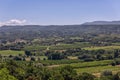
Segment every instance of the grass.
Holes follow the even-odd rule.
[[[57,67],[60,66],[58,67],[63,67],[67,65],[69,65],[73,67],[74,69],[85,68],[93,67],[102,66],[106,66],[110,65],[113,61],[114,60],[109,60],[97,61],[89,62],[85,62],[78,60],[62,60],[54,61],[56,60],[48,61],[50,60],[46,61],[48,62],[44,61],[41,63],[45,62],[43,63],[47,62],[46,63],[50,64],[49,67],[51,66],[58,65]]]
[[[106,60],[102,61],[98,61],[88,62],[82,62],[69,64],[68,65],[72,66],[74,68],[81,68],[92,67],[101,66],[105,66],[111,64],[112,60]]]
[[[86,62],[73,63],[69,64],[62,64],[58,66],[62,67],[68,65],[72,66],[74,70],[75,69],[76,70],[78,74],[85,72],[95,74],[93,73],[97,74],[95,73],[100,73],[106,70],[116,71],[120,71],[120,66],[113,66],[109,65],[111,64],[112,61],[113,63],[113,60],[102,60],[104,61],[100,61]]]
[[[69,56],[66,58],[73,60],[78,59],[78,57],[76,56]]]
[[[76,42],[72,44],[62,44],[64,43],[61,44],[48,46],[34,45],[30,46],[26,46],[23,50],[35,50],[39,51],[44,50],[64,50],[68,49],[77,48],[88,47],[92,45],[88,42]]]
[[[119,71],[120,70],[120,66],[97,66],[95,67],[91,67],[81,68],[75,69],[79,75],[79,73],[81,73],[85,72],[92,73],[100,73],[106,70],[117,71]]]
[[[34,46],[27,46],[23,49],[26,50],[31,50],[29,51],[34,50],[46,50],[48,46],[44,46],[34,45],[36,46],[32,45]]]
[[[106,70],[116,71],[120,71],[120,66],[113,66],[109,65],[111,64],[112,61],[113,63],[113,60],[102,60],[104,61],[100,61],[86,62],[80,62],[76,63],[64,64],[59,64],[59,66],[56,65],[55,67],[63,67],[67,65],[69,65],[73,67],[73,69],[75,69],[79,75],[80,72],[81,73],[85,72],[94,74],[95,73],[100,73]]]
[[[66,64],[77,63],[84,62],[80,60],[41,60],[40,62],[45,65],[51,66],[50,65],[52,66],[53,65],[61,65]]]
[[[101,49],[108,50],[120,49],[120,46],[105,46],[101,47],[87,47],[82,49],[89,50],[97,50]]]
[[[45,60],[43,59],[47,60],[49,58],[46,56],[41,56],[37,56],[37,59],[39,57],[40,59],[41,60]]]
[[[53,46],[50,46],[50,50],[64,50],[68,49],[77,48],[87,47],[91,46],[91,44],[87,42],[75,42],[77,43],[69,44],[61,44]]]
[[[5,56],[13,55],[14,56],[21,54],[24,54],[24,51],[19,51],[7,50],[2,50],[1,52],[0,50],[0,55]]]
[[[112,45],[120,46],[120,42],[115,42],[117,43],[112,43]]]
[[[83,61],[79,62],[81,61],[74,63],[76,62],[70,63],[60,64],[62,63],[54,64],[47,67],[52,68],[58,68],[58,69],[67,65],[68,65],[72,66],[74,70],[76,70],[78,74],[85,72],[95,74],[95,76],[98,72],[100,74],[102,72],[106,70],[116,71],[120,70],[120,66],[113,66],[109,65],[111,64],[112,61],[113,63],[113,60],[102,60],[104,61],[100,61],[86,62],[81,62]]]

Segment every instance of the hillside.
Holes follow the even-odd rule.
[[[99,24],[98,26],[98,22],[93,22],[95,23],[91,22],[93,23],[87,23],[80,25],[52,25],[48,26],[32,25],[16,26],[4,26],[0,27],[0,39],[14,39],[12,40],[20,38],[23,39],[27,39],[31,40],[32,39],[41,38],[56,37],[56,36],[59,37],[74,36],[79,36],[77,35],[81,36],[82,34],[82,36],[86,34],[95,34],[93,35],[100,34],[119,34],[120,32],[120,24],[106,24],[104,21],[104,24]],[[10,37],[11,36],[13,37]]]

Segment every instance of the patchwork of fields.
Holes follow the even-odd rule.
[[[98,61],[88,62],[84,62],[81,60],[79,60],[75,57],[70,56],[69,58],[72,58],[69,60],[43,60],[44,58],[48,59],[47,58],[46,56],[40,56],[41,60],[40,62],[48,67],[50,67],[54,68],[59,67],[59,68],[64,66],[69,65],[71,66],[76,70],[78,74],[81,73],[86,72],[95,74],[93,73],[101,73],[102,71],[109,70],[114,71],[118,71],[120,70],[120,66],[113,66],[109,65],[114,61],[112,60],[108,60]],[[91,45],[88,43],[76,43],[72,44],[64,44],[53,46],[28,46],[23,49],[26,50],[47,50],[49,48],[51,50],[61,50],[73,48],[76,47],[74,48],[78,48],[85,47],[83,48],[81,49],[90,50],[95,50],[102,49],[107,50],[120,49],[120,46],[117,45],[116,47],[116,45],[112,46],[94,47],[96,46],[92,47],[88,47]],[[1,52],[0,50],[0,55],[5,56],[13,55],[14,56],[21,54],[24,54],[24,51],[20,51],[6,50],[2,50]],[[73,61],[72,59],[73,57]]]

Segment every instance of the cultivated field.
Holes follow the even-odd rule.
[[[5,56],[9,56],[10,55],[15,56],[20,54],[24,54],[24,51],[19,51],[7,50],[2,50],[1,52],[0,50],[0,55]]]

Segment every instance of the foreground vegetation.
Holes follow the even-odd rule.
[[[34,64],[34,62],[19,62],[11,61],[11,60],[0,64],[0,80],[118,80],[120,79],[119,74],[120,76],[119,68],[118,66],[112,67],[114,66],[98,66],[94,67],[90,66],[91,67],[85,66],[81,67],[83,68],[74,69],[74,67],[70,66],[72,64],[68,65],[65,65],[61,67],[57,68],[44,67],[38,63]],[[98,74],[97,73],[99,72],[99,75],[92,74],[94,73]],[[115,73],[111,71],[116,71]],[[90,65],[92,64],[87,64]],[[97,65],[97,62],[96,63]]]

